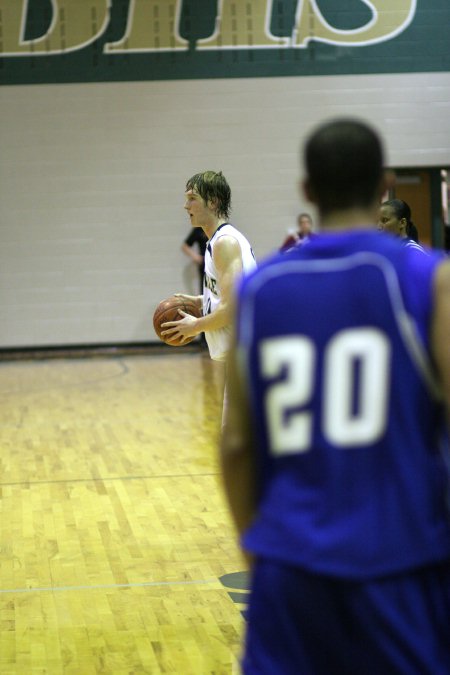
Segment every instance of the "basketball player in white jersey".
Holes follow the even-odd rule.
[[[194,300],[202,311],[202,316],[197,318],[180,310],[181,320],[164,323],[162,335],[174,340],[190,338],[204,332],[211,358],[218,361],[225,361],[229,347],[231,316],[230,308],[234,286],[238,278],[256,267],[254,255],[249,242],[228,220],[231,204],[231,190],[222,172],[206,171],[195,175],[187,181],[184,207],[189,215],[192,227],[201,227],[208,238],[205,254],[205,268],[203,284],[203,295],[195,296],[178,295]]]

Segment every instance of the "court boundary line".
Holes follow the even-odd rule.
[[[25,480],[12,482],[0,482],[0,487],[38,486],[52,484],[77,483],[88,483],[103,482],[147,480],[154,479],[187,478],[199,478],[203,477],[220,476],[220,471],[215,472],[210,472],[195,474],[186,473],[182,474],[161,474],[153,475],[131,476],[99,477],[77,478],[58,479],[38,481]]]
[[[169,581],[139,582],[133,582],[117,584],[102,584],[71,586],[60,586],[36,587],[9,589],[0,589],[0,595],[11,594],[54,592],[63,592],[93,590],[105,590],[110,589],[158,587],[179,586],[206,585],[216,583],[220,583],[219,578],[199,580]],[[227,589],[223,588],[224,592]]]

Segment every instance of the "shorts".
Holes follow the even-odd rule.
[[[248,614],[248,622],[243,661],[243,674],[248,675],[450,675],[450,561],[374,580],[354,581],[314,574],[277,562],[259,559],[254,569]]]

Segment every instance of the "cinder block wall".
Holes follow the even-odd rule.
[[[222,169],[232,185],[234,221],[248,236],[259,259],[278,246],[300,210],[310,210],[297,191],[300,174],[297,150],[314,124],[337,115],[359,116],[375,125],[386,139],[390,166],[448,166],[450,161],[450,73],[410,74],[300,77],[10,86],[0,87],[1,146],[0,217],[0,348],[151,341],[156,340],[150,317],[158,301],[175,291],[197,292],[197,275],[179,249],[190,227],[182,208],[185,179],[205,168]]]

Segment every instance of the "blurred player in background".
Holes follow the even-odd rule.
[[[184,207],[189,215],[192,227],[201,227],[207,238],[203,287],[203,294],[198,296],[177,295],[195,300],[202,309],[203,316],[196,318],[183,312],[181,320],[164,324],[165,329],[164,334],[172,338],[188,338],[204,331],[211,358],[220,361],[225,361],[229,348],[230,339],[231,311],[232,296],[237,280],[243,273],[247,273],[255,268],[256,264],[250,244],[243,234],[228,222],[231,205],[231,190],[222,172],[206,171],[195,175],[187,181]]]
[[[411,219],[411,210],[409,206],[405,201],[398,199],[393,199],[385,201],[381,204],[378,224],[379,229],[399,237],[402,243],[406,246],[426,255],[426,251],[419,243],[418,231]]]
[[[200,294],[204,293],[203,292],[204,258],[206,249],[207,239],[206,235],[201,227],[194,227],[184,241],[181,248],[184,254],[194,262],[198,270],[200,289]]]
[[[288,234],[280,248],[281,251],[289,250],[292,246],[300,244],[308,240],[313,233],[313,223],[310,214],[306,213],[300,213],[297,218],[297,226],[296,230],[288,232]]]
[[[376,133],[361,122],[343,119],[323,124],[310,137],[305,148],[306,179],[304,185],[305,196],[319,208],[321,232],[306,245],[275,255],[242,281],[237,302],[236,346],[231,351],[229,363],[229,403],[223,433],[221,453],[224,481],[230,508],[252,566],[252,584],[243,668],[245,675],[318,675],[450,675],[450,561],[449,474],[445,456],[450,404],[450,262],[435,253],[420,257],[394,237],[379,236],[377,225],[380,198],[389,185],[383,171],[382,145]],[[411,277],[421,280],[411,289]]]
[[[197,268],[199,277],[199,291],[202,296],[203,293],[204,269],[205,264],[204,264],[207,241],[208,241],[207,237],[204,231],[201,227],[193,227],[191,231],[184,241],[181,248],[184,254],[191,259]],[[206,344],[204,333],[200,333],[200,340],[201,344]]]

